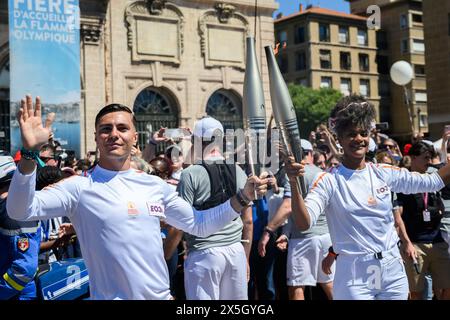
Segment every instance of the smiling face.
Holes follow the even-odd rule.
[[[137,143],[137,133],[132,118],[132,114],[122,111],[118,111],[105,114],[99,120],[96,126],[95,140],[100,152],[100,165],[106,169],[114,170],[127,169],[129,168],[130,156],[132,148]]]
[[[369,130],[351,126],[342,132],[339,137],[339,142],[343,149],[345,157],[354,161],[364,160],[365,156],[368,151],[370,137]]]

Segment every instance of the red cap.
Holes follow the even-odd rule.
[[[17,164],[20,160],[21,158],[21,154],[20,150],[18,150],[15,155],[13,159],[15,160],[13,161]]]
[[[403,155],[408,155],[409,151],[412,146],[412,144],[406,144],[403,149]]]

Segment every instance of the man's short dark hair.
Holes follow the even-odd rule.
[[[436,153],[434,147],[426,142],[421,141],[412,145],[408,152],[408,155],[413,156],[419,156],[426,153],[429,153],[431,157],[434,157]]]
[[[137,126],[137,122],[133,112],[130,108],[124,105],[113,103],[115,104],[111,104],[107,105],[100,110],[97,115],[95,119],[95,127],[96,127],[102,117],[107,114],[115,112],[126,112],[131,114],[132,116],[133,125],[136,127]]]

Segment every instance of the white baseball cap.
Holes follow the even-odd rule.
[[[373,139],[371,138],[369,138],[369,144],[368,151],[373,152],[375,152],[377,149],[377,145]]]
[[[0,156],[0,182],[4,182],[9,181],[12,177],[13,174],[16,169],[16,166],[14,160],[11,156],[7,155],[4,155]]]
[[[301,148],[305,151],[313,151],[313,147],[311,143],[307,140],[303,139],[301,139]]]
[[[194,136],[204,138],[211,139],[213,136],[218,135],[223,135],[224,131],[224,129],[221,123],[217,120],[213,118],[208,116],[197,121],[194,127],[193,134]]]

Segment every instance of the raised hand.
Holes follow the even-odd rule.
[[[152,135],[152,141],[156,143],[166,142],[168,139],[164,134],[167,128],[163,127],[162,127]]]
[[[51,126],[55,116],[54,114],[49,114],[44,127],[42,123],[41,108],[41,102],[39,97],[36,97],[35,106],[33,109],[32,97],[27,94],[26,98],[21,100],[21,106],[17,115],[17,120],[18,118],[21,134],[22,144],[25,149],[38,151],[40,147],[48,142],[51,132]]]

